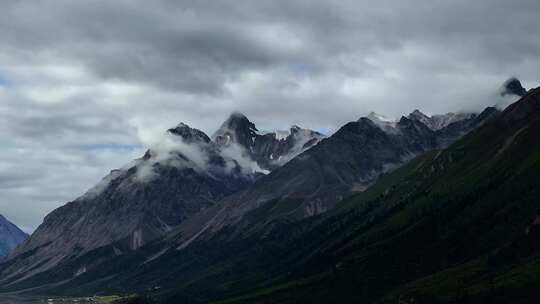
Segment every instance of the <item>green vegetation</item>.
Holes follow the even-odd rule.
[[[419,303],[536,303],[540,293],[537,289],[540,283],[540,229],[533,224],[540,209],[540,142],[536,137],[540,132],[540,116],[535,113],[525,119],[511,124],[501,121],[487,125],[466,137],[448,149],[426,154],[393,173],[381,177],[377,183],[367,191],[344,201],[340,207],[326,217],[306,221],[298,238],[282,239],[286,246],[294,246],[298,259],[290,258],[288,268],[294,271],[281,280],[226,299],[225,303],[317,303],[371,301]],[[316,281],[299,285],[292,283],[318,274],[326,274]],[[273,234],[284,236],[277,230],[291,231],[285,223],[281,228],[274,228]],[[273,247],[278,245],[271,244],[267,236],[266,245]]]

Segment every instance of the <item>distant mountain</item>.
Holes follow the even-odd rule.
[[[416,120],[422,122],[432,130],[436,131],[444,128],[453,123],[472,118],[476,115],[475,114],[469,113],[448,113],[446,114],[429,116],[421,112],[420,110],[416,109],[408,116],[409,119]]]
[[[17,246],[23,242],[28,238],[28,235],[11,222],[7,220],[4,216],[0,214],[0,257],[3,257],[7,255]]]
[[[233,113],[222,125],[215,133],[212,138],[219,146],[228,146],[232,144],[237,144],[244,148],[249,157],[255,161],[262,168],[270,171],[279,167],[299,154],[318,143],[324,136],[318,132],[307,129],[303,129],[297,126],[292,126],[289,131],[280,131],[264,133],[260,132],[252,122],[247,119],[247,117],[240,113]]]
[[[521,84],[521,83],[517,78],[513,77],[511,78],[510,78],[504,83],[502,88],[501,93],[502,96],[509,95],[513,95],[522,97],[526,95],[527,91]]]

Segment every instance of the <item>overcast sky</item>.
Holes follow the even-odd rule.
[[[539,0],[507,1],[434,0],[402,1],[317,1],[313,0],[147,1],[0,0],[0,212],[30,233],[48,212],[83,193],[107,173],[141,154],[152,137],[181,121],[210,133],[234,110],[243,112],[262,129],[286,128],[292,124],[331,132],[343,124],[373,111],[396,117],[418,108],[429,114],[451,111],[474,111],[496,102],[497,89],[508,76],[518,76],[526,88],[540,85],[540,4]]]

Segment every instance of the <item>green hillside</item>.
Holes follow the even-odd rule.
[[[536,303],[540,281],[540,230],[534,224],[540,209],[540,101],[537,90],[504,112],[499,118],[470,134],[446,150],[430,153],[413,161],[408,165],[382,178],[369,190],[342,203],[342,207],[329,218],[320,222],[309,232],[300,236],[313,250],[310,257],[301,266],[295,265],[296,273],[288,280],[238,296],[232,297],[224,303],[313,303],[379,301],[396,303],[400,300],[404,303],[507,303],[511,298],[513,303]]]

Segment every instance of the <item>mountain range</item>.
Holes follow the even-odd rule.
[[[501,112],[492,106],[479,113],[453,113],[429,116],[417,110],[395,121],[374,113],[346,124],[330,136],[293,126],[288,132],[261,132],[241,113],[233,113],[211,137],[184,124],[168,130],[160,143],[122,169],[114,170],[99,184],[82,196],[49,214],[38,229],[0,265],[0,291],[31,290],[59,294],[130,293],[153,289],[162,300],[188,303],[315,303],[342,302],[459,303],[470,300],[483,301],[497,294],[502,299],[516,299],[515,294],[530,295],[535,291],[527,284],[514,285],[516,277],[521,280],[540,274],[536,270],[538,206],[538,169],[540,154],[535,136],[540,122],[540,89],[522,92],[512,78],[505,83],[505,92],[522,98]]]
[[[121,255],[124,251],[135,250],[149,242],[168,233],[188,218],[209,208],[225,197],[241,190],[252,184],[269,170],[260,168],[273,168],[284,158],[290,158],[313,145],[323,137],[320,133],[295,126],[287,136],[280,138],[275,133],[259,134],[253,124],[244,116],[234,112],[216,133],[213,140],[203,132],[181,123],[167,131],[160,142],[146,152],[142,157],[131,162],[123,168],[111,171],[102,181],[77,199],[51,212],[23,246],[14,251],[11,255],[27,257],[9,268],[14,271],[2,278],[21,280],[54,267],[75,257],[82,256],[95,249],[114,243],[114,253]],[[273,154],[278,158],[272,163]],[[36,252],[31,255],[25,256],[29,252]]]

